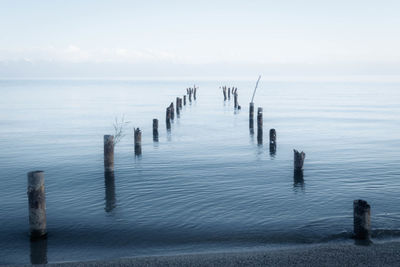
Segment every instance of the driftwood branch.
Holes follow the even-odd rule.
[[[252,104],[255,96],[256,90],[258,86],[259,82],[261,78],[261,75],[259,75],[259,77],[256,83],[256,84],[253,94],[251,102]]]

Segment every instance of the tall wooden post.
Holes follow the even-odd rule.
[[[134,131],[134,135],[135,151],[135,155],[140,155],[142,154],[141,141],[142,134],[140,129],[139,128],[135,128]]]
[[[152,124],[153,132],[153,141],[158,142],[159,137],[158,128],[158,119],[154,118],[153,121],[153,126]]]
[[[170,111],[171,117],[170,115],[171,120],[174,120],[174,106],[173,102],[171,102],[170,107]]]
[[[257,136],[258,144],[262,144],[263,140],[263,109],[260,107],[258,107],[257,114]]]
[[[294,170],[297,171],[301,171],[303,168],[304,161],[305,157],[306,156],[304,152],[301,152],[301,153],[294,149]]]
[[[27,192],[29,204],[29,215],[30,235],[31,239],[37,239],[41,238],[46,237],[47,233],[46,218],[46,203],[45,194],[44,175],[44,171],[32,171],[27,174],[28,180]]]
[[[114,136],[112,135],[104,135],[104,169],[106,172],[113,171],[114,171]]]
[[[371,232],[370,211],[370,206],[366,201],[359,199],[358,200],[354,200],[353,205],[353,210],[354,230],[354,234],[356,239],[363,240],[369,240]]]
[[[254,128],[254,104],[252,101],[249,105],[249,128],[252,129]]]

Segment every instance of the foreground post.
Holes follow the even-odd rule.
[[[106,172],[113,171],[114,171],[114,136],[112,135],[104,135],[104,169]]]
[[[171,102],[170,107],[170,116],[171,114],[170,119],[174,120],[174,106],[173,102]]]
[[[135,155],[141,155],[142,151],[141,146],[141,130],[139,128],[135,128],[134,131],[134,135],[135,151]]]
[[[30,243],[30,258],[31,264],[46,264],[48,263],[47,256],[47,239],[38,239],[36,240],[31,240]]]
[[[252,101],[249,106],[249,128],[252,129],[254,128],[254,104]]]
[[[159,134],[158,131],[158,119],[153,119],[153,141],[156,141],[157,143]]]
[[[31,239],[37,239],[45,237],[47,235],[46,222],[46,202],[45,198],[44,175],[44,171],[34,171],[27,174],[28,178],[28,185],[27,190],[29,205],[29,213],[30,235]]]
[[[366,201],[359,199],[358,200],[354,200],[353,205],[354,230],[354,234],[356,239],[363,240],[368,240],[370,237],[371,228],[370,217],[370,206]]]
[[[294,149],[294,170],[297,171],[301,171],[303,168],[304,161],[305,157],[305,153],[303,152],[301,152],[301,153]]]

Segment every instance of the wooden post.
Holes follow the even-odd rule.
[[[237,90],[233,89],[234,99],[234,108],[237,109],[238,107],[238,98],[237,89],[235,89]]]
[[[186,105],[186,95],[184,95],[183,98],[183,104]]]
[[[179,97],[177,97],[176,100],[176,112],[179,117],[180,113],[180,107],[179,109],[180,106],[179,101]]]
[[[170,115],[171,120],[174,120],[174,106],[173,102],[171,102],[170,107],[170,111],[171,117]]]
[[[301,152],[301,153],[294,149],[294,170],[299,171],[303,169],[303,166],[305,157],[305,153],[303,152]]]
[[[113,171],[114,171],[114,136],[112,135],[104,135],[104,169],[106,172]]]
[[[141,146],[141,130],[139,128],[135,128],[134,131],[134,135],[135,151],[135,155],[141,155],[142,151]]]
[[[171,126],[171,114],[170,107],[167,107],[166,110],[166,124],[167,130],[170,130]]]
[[[249,128],[252,129],[254,128],[254,104],[252,101],[249,105]]]
[[[194,100],[196,100],[196,96],[197,88],[194,84],[193,94]]]
[[[179,106],[181,110],[183,108],[182,99],[183,98],[179,98]]]
[[[193,101],[191,100],[192,92],[192,88],[189,88],[189,92],[188,90],[189,94],[189,102]]]
[[[45,194],[44,175],[44,171],[32,171],[27,174],[28,180],[27,192],[29,204],[29,213],[30,235],[31,239],[37,239],[46,237],[47,233],[46,220],[46,203]]]
[[[353,209],[354,229],[354,233],[355,239],[364,240],[369,240],[371,231],[370,214],[370,206],[366,201],[359,199],[358,200],[354,200],[353,205]]]
[[[262,144],[263,140],[263,109],[260,107],[258,107],[257,114],[257,136],[258,144]]]
[[[158,142],[159,135],[158,130],[158,119],[154,118],[156,119],[153,119],[153,141]]]
[[[228,100],[227,99],[226,94],[226,87],[222,87],[223,91],[224,101]]]
[[[231,88],[228,88],[228,100],[230,100],[231,94]],[[226,90],[226,87],[225,88]]]
[[[105,200],[106,198],[105,210],[106,212],[110,212],[114,209],[116,205],[115,188],[115,177],[114,172],[105,172],[104,177],[105,175]]]
[[[274,129],[270,129],[269,135],[270,143],[271,144],[276,144],[276,130]]]

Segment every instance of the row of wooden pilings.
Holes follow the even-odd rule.
[[[32,240],[46,238],[47,234],[45,189],[44,180],[44,171],[34,171],[28,173],[28,187],[27,191],[29,204],[29,214],[30,236]],[[354,200],[353,207],[353,216],[354,238],[360,240],[369,240],[371,232],[370,215],[370,206],[365,200]],[[114,170],[114,135],[104,135],[104,168],[105,174],[113,174]],[[294,150],[294,172],[302,171],[305,155],[305,153]],[[260,106],[257,110],[257,140],[262,143],[263,125],[263,111]],[[141,132],[139,128],[134,128],[135,154],[140,156],[141,152]],[[167,108],[166,114],[167,130],[170,130],[170,124],[174,117],[174,107],[173,102]],[[179,115],[182,108],[182,105],[186,105],[186,94],[182,98],[176,97],[176,111]],[[250,103],[249,114],[249,123],[250,129],[254,129],[254,103]],[[276,133],[275,129],[270,129],[269,136],[270,147],[276,148]],[[153,119],[153,140],[158,142],[158,119]],[[187,93],[190,103],[193,97],[196,101],[196,85],[192,88],[187,88]],[[241,109],[237,102],[237,88],[232,88],[232,92],[235,98],[235,109]],[[225,100],[226,100],[226,86],[223,88]],[[230,88],[228,88],[228,99],[230,99]],[[113,175],[106,175],[106,177],[113,177]]]

